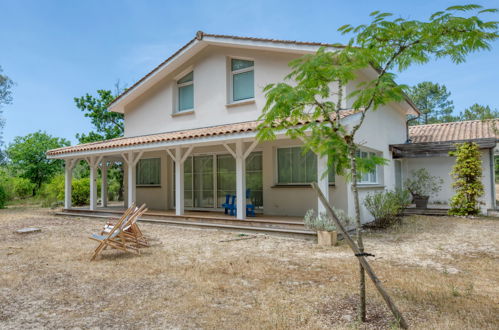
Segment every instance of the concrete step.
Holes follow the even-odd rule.
[[[175,218],[169,218],[163,217],[160,219],[154,216],[144,216],[138,219],[139,221],[153,223],[181,226],[186,226],[202,228],[206,228],[239,232],[263,233],[296,238],[308,239],[312,240],[316,239],[316,233],[306,229],[296,229],[280,227],[275,224],[271,224],[274,226],[257,226],[255,223],[247,224],[245,220],[237,220],[239,224],[232,224],[203,221],[187,220]],[[82,217],[97,218],[108,219],[110,214],[98,212],[89,213],[85,212],[71,212],[64,211],[58,212],[55,215]]]
[[[423,215],[440,216],[444,216],[448,214],[448,210],[446,209],[429,208],[425,209],[410,208],[406,208],[403,212],[404,215]]]
[[[149,211],[144,214],[144,218],[156,219],[159,220],[164,219],[195,222],[214,223],[239,226],[239,225],[260,227],[277,228],[284,228],[302,230],[306,230],[302,221],[281,219],[267,219],[258,217],[249,217],[244,220],[239,220],[234,217],[218,217],[216,215],[199,215],[187,214],[183,215],[167,214],[151,211]],[[106,214],[109,216],[120,216],[123,212],[111,210],[103,210],[93,211],[82,209],[70,210],[64,209],[63,212],[85,214],[93,214],[97,213],[102,214]]]

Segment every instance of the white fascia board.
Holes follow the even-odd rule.
[[[274,51],[296,53],[302,54],[311,53],[315,53],[322,46],[316,45],[305,45],[277,42],[268,41],[248,40],[243,40],[235,38],[221,38],[208,36],[204,36],[203,41],[213,45],[225,46],[229,47],[252,48],[256,49]],[[328,48],[334,49],[332,46]]]
[[[109,111],[121,113],[124,113],[124,109],[125,105],[132,101],[157,82],[165,77],[208,45],[201,40],[196,39],[188,46],[168,61],[164,63],[153,73],[134,87],[109,107]]]

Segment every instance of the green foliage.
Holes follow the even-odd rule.
[[[492,110],[489,106],[484,106],[476,103],[471,106],[465,109],[464,112],[461,112],[460,117],[461,120],[483,120],[494,119],[499,118],[499,111],[496,109]]]
[[[304,224],[306,228],[317,231],[336,231],[337,229],[336,225],[333,220],[328,217],[327,214],[323,213],[317,214],[312,208],[306,212],[304,219]],[[347,226],[355,221],[352,218],[348,216],[346,212],[340,209],[333,207],[333,210],[340,221],[343,225]]]
[[[88,134],[78,134],[76,136],[80,143],[85,143],[92,142],[119,137],[123,135],[124,127],[124,123],[123,114],[108,111],[108,105],[117,97],[109,90],[97,90],[98,97],[88,94],[78,98],[74,98],[77,108],[84,112],[84,116],[90,118],[92,123],[95,127],[95,131],[92,131]]]
[[[410,193],[415,197],[424,197],[431,196],[438,193],[442,189],[443,179],[435,176],[431,176],[427,169],[421,168],[422,169],[412,170],[411,173],[411,177],[407,179],[404,184]]]
[[[12,80],[6,75],[1,73],[3,73],[2,67],[0,65],[0,109],[2,105],[9,104],[12,102],[12,93],[11,88],[12,88],[14,84]]]
[[[452,115],[454,108],[453,102],[449,98],[451,93],[447,89],[445,85],[441,85],[427,81],[418,84],[412,87],[408,91],[408,95],[421,112],[421,116],[417,120],[409,122],[412,124],[428,124],[457,121],[460,118]]]
[[[35,189],[35,184],[32,183],[29,179],[17,177],[13,177],[12,180],[13,188],[15,196],[22,199],[32,196]]]
[[[6,208],[5,207],[5,205],[7,201],[7,195],[3,186],[1,184],[0,187],[0,209]]]
[[[406,190],[397,190],[395,191],[384,191],[369,193],[364,200],[364,205],[374,218],[373,226],[383,228],[385,228],[393,224],[398,220],[402,210],[410,203],[410,193]]]
[[[451,198],[449,214],[456,215],[476,215],[480,213],[479,203],[478,199],[484,194],[484,188],[481,180],[482,176],[482,163],[480,155],[480,151],[478,145],[474,143],[463,143],[456,145],[456,150],[449,153],[452,156],[456,156],[456,162],[451,173],[454,180],[453,187],[457,193]]]
[[[18,172],[20,177],[28,179],[35,185],[35,190],[38,190],[44,182],[48,182],[54,175],[62,171],[63,167],[63,163],[61,160],[47,159],[46,154],[48,150],[70,145],[66,139],[53,137],[44,132],[39,131],[22,137],[21,136],[15,137],[13,142],[7,148],[6,153],[14,170]]]
[[[64,175],[60,174],[52,178],[50,182],[43,185],[39,193],[39,197],[42,202],[42,206],[47,207],[55,205],[63,204],[64,198],[64,190],[65,180]],[[90,179],[88,178],[78,178],[80,179],[73,178],[72,183],[72,204],[76,206],[89,205],[90,189]],[[97,191],[100,192],[100,179],[97,182]]]

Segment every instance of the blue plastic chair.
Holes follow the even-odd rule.
[[[233,216],[235,215],[236,209],[235,202],[236,196],[234,195],[227,194],[226,197],[226,201],[222,206],[224,209],[224,213]]]
[[[246,204],[246,216],[250,217],[254,217],[256,216],[255,212],[255,208],[254,204],[253,204],[249,203],[251,204]],[[233,212],[231,208],[231,212],[230,215],[237,215],[237,208],[235,204],[233,206]],[[251,194],[251,190],[247,188],[246,193],[246,199],[249,199]],[[235,197],[237,196],[233,196],[233,202],[235,201]]]

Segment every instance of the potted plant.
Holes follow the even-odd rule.
[[[405,182],[405,186],[409,191],[413,197],[413,201],[416,205],[416,208],[427,208],[429,198],[440,191],[443,183],[443,179],[435,176],[431,176],[427,169],[422,168],[420,169],[411,171],[411,178],[408,178]]]
[[[317,231],[318,244],[322,246],[333,246],[337,245],[337,229],[335,224],[326,214],[322,213],[318,214],[313,210],[308,210],[304,218],[304,224],[306,228]],[[335,213],[343,224],[347,225],[353,221],[347,216],[347,215],[344,211],[337,209],[333,207]]]

